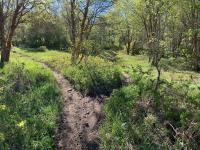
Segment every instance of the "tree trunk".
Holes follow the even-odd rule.
[[[195,69],[196,71],[200,71],[200,50],[198,38],[197,35],[198,37],[197,32],[194,36],[193,41],[193,50],[195,62]]]
[[[139,54],[139,51],[136,46],[137,42],[137,40],[134,40],[131,45],[132,45],[131,48],[131,55],[134,55]]]
[[[128,40],[126,48],[127,54],[128,56],[130,54],[131,44],[130,40],[129,42]]]
[[[78,41],[78,43],[76,43],[72,50],[72,53],[71,58],[72,64],[78,64],[76,63],[80,60],[78,60],[81,52],[81,49],[82,41]]]
[[[87,0],[87,1],[86,5],[84,9],[83,18],[80,25],[80,34],[79,32],[77,35],[76,30],[77,25],[76,27],[75,16],[75,0],[71,0],[71,19],[72,25],[71,23],[72,33],[72,40],[73,46],[71,60],[73,64],[77,64],[75,63],[78,62],[78,59],[81,51],[81,47],[84,40],[84,36],[86,35],[85,28],[86,30],[86,23],[88,15],[90,3],[90,0]]]
[[[75,56],[75,52],[74,48],[72,49],[71,60],[72,64],[73,64],[77,63],[74,61],[76,61]]]
[[[200,72],[200,57],[196,57],[196,63],[195,70],[198,72]]]
[[[160,84],[160,82],[161,70],[158,64],[156,66],[157,74],[157,78],[155,87],[154,91],[157,92],[159,88]]]
[[[1,55],[1,62],[3,63],[4,62],[8,62],[10,57],[11,46],[11,42],[6,43],[8,44],[3,43]]]

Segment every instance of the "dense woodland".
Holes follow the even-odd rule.
[[[200,0],[195,0],[0,0],[0,51],[1,55],[0,72],[0,150],[23,150],[72,149],[133,150],[156,150],[164,149],[185,150],[189,149],[194,150],[200,149]],[[95,128],[91,128],[90,123],[91,119],[89,115],[95,109],[84,103],[88,99],[98,100],[98,105],[103,107],[96,116]],[[69,124],[71,131],[65,126],[71,116],[75,123],[80,122],[77,128],[73,123]],[[75,114],[70,116],[71,103],[80,105],[74,108]],[[78,99],[73,97],[77,91],[83,97]],[[80,130],[84,137],[80,138],[75,136]],[[65,93],[72,94],[72,98],[66,97]],[[82,113],[86,111],[86,116],[79,116]],[[90,133],[95,134],[95,139]],[[75,116],[82,118],[77,120]],[[70,110],[65,112],[66,108]]]

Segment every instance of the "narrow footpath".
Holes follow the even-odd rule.
[[[98,134],[99,124],[102,117],[101,116],[102,108],[103,104],[102,103],[102,99],[89,97],[84,97],[81,93],[76,91],[66,78],[47,64],[43,63],[44,62],[40,62],[38,63],[40,63],[46,68],[51,69],[56,80],[60,88],[61,93],[63,100],[62,111],[58,122],[59,126],[59,127],[56,132],[55,139],[55,150],[98,150],[99,148],[99,136]],[[18,53],[21,57],[26,57],[32,60],[37,62],[38,61],[24,54]]]
[[[99,149],[98,144],[98,130],[102,107],[102,103],[100,103],[98,99],[96,99],[89,97],[84,97],[78,92],[73,89],[68,80],[67,80],[60,74],[54,71],[53,73],[60,87],[62,96],[64,101],[63,104],[63,110],[59,123],[59,128],[57,132],[56,139],[57,143],[56,144],[56,149],[59,150],[95,150]]]

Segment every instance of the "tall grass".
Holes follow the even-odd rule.
[[[114,91],[111,96],[107,100],[104,109],[105,119],[101,127],[101,137],[102,141],[101,144],[102,149],[109,150],[122,149],[120,150],[135,149],[149,149],[153,150],[160,149],[198,149],[200,142],[199,143],[200,134],[200,84],[191,82],[185,83],[170,83],[163,79],[159,89],[156,93],[154,90],[155,82],[150,72],[145,73],[140,70],[142,69],[137,69],[133,71],[133,83],[130,85]]]
[[[51,72],[38,64],[27,60],[22,58],[13,56],[14,57],[11,63],[5,65],[4,69],[0,69],[0,149],[5,150],[13,149],[26,150],[31,149],[35,149],[45,150],[54,148],[54,132],[57,127],[56,121],[59,111],[60,102],[59,91]]]

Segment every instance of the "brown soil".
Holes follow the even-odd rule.
[[[89,97],[83,97],[79,92],[75,91],[68,81],[60,74],[56,72],[53,72],[56,79],[60,87],[62,96],[64,101],[63,104],[63,111],[61,115],[61,117],[59,121],[59,128],[56,135],[56,150],[95,150],[99,149],[98,142],[98,131],[99,123],[101,116],[102,105],[96,97],[96,99]]]

